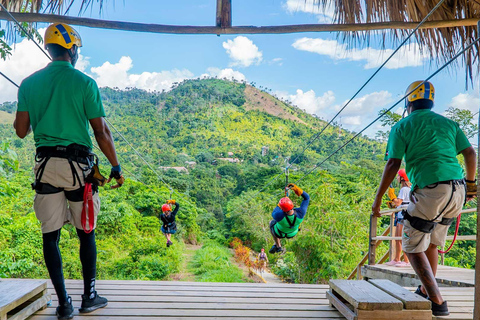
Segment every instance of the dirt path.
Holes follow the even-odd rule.
[[[185,246],[185,251],[182,263],[180,267],[180,272],[169,276],[169,280],[174,281],[196,281],[195,276],[194,274],[190,272],[189,265],[192,260],[196,250],[200,249],[203,246],[199,245],[195,245],[187,244]]]

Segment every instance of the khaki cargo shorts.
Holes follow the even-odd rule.
[[[81,222],[81,216],[83,205],[83,197],[81,201],[72,201],[68,200],[64,192],[60,192],[51,194],[42,194],[36,193],[34,200],[34,208],[37,219],[41,222],[41,227],[42,233],[46,233],[58,230],[68,223],[70,223],[79,229],[83,229]],[[49,184],[57,188],[62,188],[66,191],[78,190],[80,186],[77,180],[73,186],[74,180],[72,170],[70,165],[67,159],[53,157],[48,160],[40,182]],[[100,201],[98,191],[93,195],[94,211],[94,227],[95,229],[97,217],[100,209]],[[83,187],[84,184],[84,174],[81,168],[87,165],[72,162],[75,169]],[[35,163],[34,171],[35,177],[40,166],[45,160]],[[87,216],[87,229],[89,225],[88,214]],[[85,176],[90,172],[85,171]]]
[[[452,184],[433,184],[421,189],[416,189],[411,192],[410,199],[411,201],[407,209],[408,213],[412,216],[427,220],[433,220],[445,208],[444,212],[434,222],[439,222],[444,218],[454,218],[458,216],[462,210],[465,199],[465,189],[464,185],[455,184],[455,190],[452,194]],[[408,253],[417,253],[426,251],[431,244],[444,247],[449,226],[445,225],[437,224],[431,233],[425,233],[414,228],[410,224],[409,220],[404,220],[404,227],[402,237],[402,242],[403,250]],[[452,196],[450,203],[448,203],[451,196]]]

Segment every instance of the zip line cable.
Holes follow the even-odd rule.
[[[170,190],[171,194],[176,193],[184,200],[190,203],[189,201],[182,197],[180,193],[176,191],[167,183],[164,180],[139,153],[133,146],[117,129],[106,117],[105,119],[108,124],[114,128],[114,129],[122,138],[135,152],[158,177],[160,181],[164,183],[168,188]],[[27,35],[30,40],[34,42],[37,47],[51,60],[53,59],[49,56],[46,52],[35,40],[32,36],[13,16],[0,2],[0,7],[10,16],[22,31]],[[0,74],[18,88],[20,87],[4,74],[0,72]]]
[[[0,75],[1,75],[7,80],[11,83],[18,88],[20,87],[12,80],[3,73],[0,71]]]
[[[2,9],[4,11],[10,16],[22,31],[26,34],[29,39],[33,41],[38,48],[51,60],[51,58],[39,44],[35,41],[31,35],[15,18],[5,7],[0,1],[0,6]]]
[[[295,158],[287,167],[287,169],[291,167],[299,157],[303,155],[306,150],[315,142],[330,125],[338,116],[358,95],[366,86],[379,72],[401,48],[438,8],[442,5],[445,0],[440,0],[437,4],[422,20],[415,29],[413,29],[403,41],[377,69],[357,91],[339,111],[335,115],[321,130],[321,131],[314,136],[307,144],[303,149],[301,153],[295,157]],[[264,190],[268,186],[282,174],[283,172],[276,176],[260,190],[257,194]]]
[[[143,161],[147,166],[157,177],[161,182],[165,184],[170,191],[171,193],[175,193],[179,195],[182,200],[184,200],[192,205],[193,205],[190,201],[186,200],[180,192],[173,189],[158,173],[150,164],[137,150],[124,136],[106,117],[105,119],[106,121],[117,133],[132,149]]]
[[[325,159],[318,163],[309,171],[303,176],[294,182],[296,183],[302,180],[311,173],[333,156],[335,154],[360,135],[367,129],[372,125],[395,107],[417,89],[426,82],[432,78],[449,65],[454,61],[461,55],[471,48],[475,44],[480,40],[480,37],[478,37],[466,47],[460,51],[453,57],[447,62],[428,77],[421,83],[411,91],[406,94],[399,100],[388,109],[381,114],[364,128],[350,139],[328,156]]]
[[[468,50],[470,50],[474,45],[480,41],[480,35],[468,45],[461,50],[453,57],[413,89],[407,93],[400,99],[388,109],[381,114],[374,120],[341,146],[338,148],[324,159],[316,164],[314,167],[301,177],[294,182],[296,184],[301,181],[313,172],[334,155],[355,139],[376,122],[395,107],[423,84],[435,76]],[[283,194],[283,191],[278,193],[273,196],[268,195],[271,199],[279,196]],[[270,199],[262,201],[257,204],[259,206]]]

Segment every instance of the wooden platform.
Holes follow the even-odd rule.
[[[109,299],[109,303],[107,307],[85,315],[78,314],[78,309],[80,305],[83,285],[82,281],[76,280],[67,280],[67,288],[74,301],[75,313],[75,319],[94,320],[131,320],[135,319],[152,320],[161,318],[166,320],[181,319],[197,320],[218,319],[228,319],[263,320],[267,319],[286,320],[315,319],[345,319],[340,313],[330,306],[326,296],[329,285],[266,284],[218,283],[142,281],[130,281],[116,280],[106,281],[98,280],[97,285],[98,292]],[[473,320],[474,288],[463,288],[441,287],[441,291],[448,303],[451,315],[447,317],[441,317],[432,319]],[[52,304],[46,309],[36,313],[28,320],[56,320],[55,309],[58,304],[51,283],[47,281],[48,289],[52,296]],[[415,287],[409,287],[409,291],[414,291]]]
[[[418,286],[420,283],[412,267],[402,267],[388,266],[384,264],[379,264],[375,265],[364,265],[361,270],[362,276],[373,279],[387,279],[404,287],[411,287]],[[436,278],[439,286],[470,287],[474,287],[474,282],[475,270],[445,266],[439,265]]]
[[[13,279],[3,280],[0,280],[0,320],[23,320],[36,312],[36,311],[46,307],[51,298],[49,293],[47,291],[47,281],[43,280],[29,280]]]
[[[326,297],[327,285],[321,285],[234,283],[167,282],[151,281],[98,281],[96,289],[102,295],[109,299],[109,306],[84,315],[77,313],[83,291],[83,282],[76,280],[67,280],[67,291],[73,298],[75,310],[75,319],[100,319],[130,320],[137,319],[148,320],[161,318],[166,320],[181,319],[197,320],[216,319],[240,319],[257,320],[264,319],[289,320],[312,319],[344,319],[342,315],[328,304]],[[51,285],[49,284],[53,302],[50,307],[37,313],[28,319],[35,320],[56,320],[55,308],[58,304]]]

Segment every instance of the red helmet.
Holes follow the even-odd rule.
[[[404,180],[408,182],[409,180],[406,173],[405,169],[401,169],[398,171],[398,175],[404,179]]]
[[[287,212],[293,209],[294,206],[292,201],[287,197],[282,197],[284,198],[281,198],[278,204],[282,211]]]
[[[163,204],[161,210],[162,208],[162,212],[171,211],[171,206],[168,204]]]

